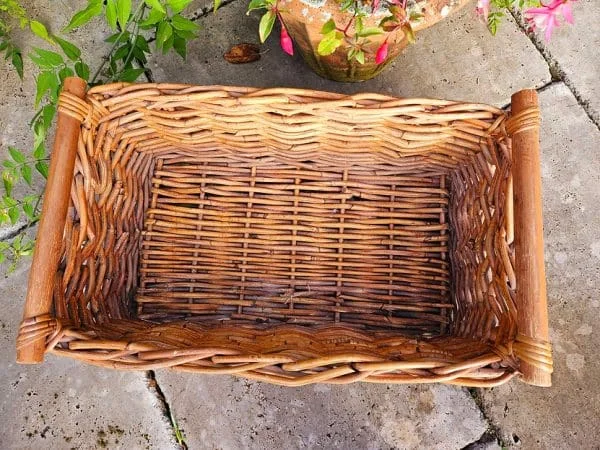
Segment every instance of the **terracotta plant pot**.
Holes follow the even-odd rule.
[[[339,3],[334,0],[280,0],[279,8],[282,19],[297,48],[301,53],[306,63],[320,76],[337,81],[352,82],[368,80],[379,74],[408,44],[408,40],[401,28],[386,34],[369,36],[369,43],[364,46],[365,56],[365,63],[361,64],[355,60],[349,61],[347,57],[349,48],[348,44],[344,43],[331,55],[322,56],[317,53],[317,47],[322,38],[321,30],[324,24],[332,17],[338,26],[350,23],[352,13],[340,11]],[[472,0],[433,0],[413,1],[409,0],[408,7],[421,13],[423,17],[417,22],[412,23],[413,30],[418,31],[431,26],[459,9]],[[383,17],[389,15],[385,10],[366,17],[363,21],[365,27],[377,26]],[[386,60],[381,64],[375,64],[375,53],[387,38],[388,54]],[[347,31],[351,35],[355,32],[352,24]]]

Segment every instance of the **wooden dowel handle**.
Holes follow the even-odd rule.
[[[43,203],[42,212],[38,228],[38,238],[29,275],[28,288],[23,318],[25,320],[51,313],[54,278],[58,267],[65,223],[69,202],[81,122],[59,110],[55,138]],[[40,338],[28,341],[27,345],[17,348],[17,362],[29,364],[43,362],[45,347],[45,335]],[[84,98],[87,84],[81,78],[71,77],[65,79],[62,90],[80,98]]]
[[[520,356],[522,379],[526,383],[538,386],[550,386],[552,369],[549,342],[546,283],[544,262],[542,200],[539,135],[539,114],[537,93],[533,90],[526,90],[515,93],[512,97],[511,107],[512,111],[507,127],[512,135],[515,229],[515,259],[517,282],[518,334],[515,353]]]

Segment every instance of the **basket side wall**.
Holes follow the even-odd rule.
[[[482,151],[473,157],[469,163],[460,166],[451,176],[450,216],[451,230],[452,291],[455,307],[452,334],[504,345],[515,338],[517,310],[515,303],[516,280],[514,266],[513,230],[511,156],[510,140],[500,135],[482,142]]]

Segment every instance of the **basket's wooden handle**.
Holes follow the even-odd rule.
[[[518,334],[515,345],[515,351],[521,362],[522,381],[537,386],[551,386],[552,362],[549,341],[546,283],[544,261],[541,170],[540,165],[539,125],[540,119],[537,94],[535,90],[525,90],[513,94],[511,105],[512,113],[507,125],[508,131],[512,136],[513,172],[514,193],[516,273],[517,281]]]
[[[51,310],[54,279],[58,267],[65,223],[69,202],[81,122],[66,113],[59,111],[56,132],[43,204],[38,230],[38,238],[29,275],[28,288],[23,319],[29,320],[49,314]],[[26,345],[17,348],[17,362],[30,364],[43,362],[45,348],[45,334],[38,338],[29,340]],[[87,84],[81,78],[71,77],[64,80],[63,91],[80,98],[84,98]]]

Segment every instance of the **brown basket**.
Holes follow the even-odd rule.
[[[295,89],[267,89],[169,84],[114,84],[86,89],[81,79],[67,79],[60,101],[57,133],[22,325],[17,343],[19,363],[41,362],[45,351],[116,369],[153,369],[167,367],[189,372],[236,375],[291,386],[317,382],[444,383],[472,386],[495,386],[520,373],[527,383],[549,386],[552,363],[548,335],[542,232],[537,99],[534,90],[513,95],[512,116],[492,106],[425,99],[401,99],[375,94],[346,95]]]

